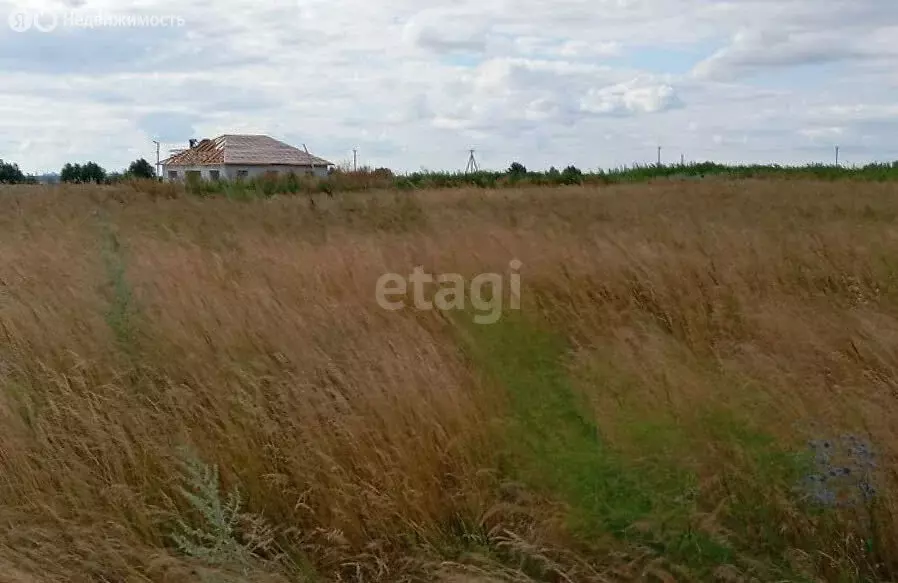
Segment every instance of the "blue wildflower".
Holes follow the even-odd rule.
[[[823,506],[832,507],[846,507],[868,502],[875,496],[877,491],[873,483],[873,472],[877,466],[873,449],[869,443],[856,435],[844,434],[838,439],[817,439],[808,441],[808,446],[813,454],[814,465],[813,471],[804,477],[803,484],[800,488],[808,498]]]

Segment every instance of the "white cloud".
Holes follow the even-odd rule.
[[[845,127],[829,126],[831,127],[814,127],[804,128],[798,131],[800,134],[806,137],[814,139],[830,139],[837,138],[845,134]]]
[[[599,56],[617,56],[621,54],[623,48],[621,44],[615,41],[601,42],[591,42],[583,40],[568,40],[561,44],[557,51],[558,55],[565,57],[577,58]]]
[[[581,109],[586,112],[603,115],[627,113],[656,113],[677,106],[679,102],[673,87],[668,84],[647,83],[641,79],[635,79],[625,83],[621,83],[599,89],[592,89],[581,100]]]
[[[733,38],[732,43],[696,65],[692,74],[699,79],[736,79],[748,73],[755,73],[771,67],[781,68],[799,65],[827,63],[861,58],[865,55],[861,50],[846,43],[841,43],[839,35],[833,33],[807,32],[784,30],[739,30]]]
[[[414,46],[440,53],[459,51],[481,53],[485,51],[489,33],[489,24],[482,13],[477,12],[429,8],[415,14],[406,24],[403,31],[403,39]]]
[[[851,105],[841,104],[810,108],[808,112],[810,117],[820,120],[827,119],[841,121],[877,121],[898,120],[898,103],[873,105],[862,103],[849,104]]]

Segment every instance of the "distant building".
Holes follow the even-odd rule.
[[[249,178],[266,175],[288,174],[326,176],[334,165],[330,162],[265,135],[223,135],[213,139],[191,140],[189,148],[161,161],[163,177],[167,181],[177,181],[192,178],[208,180]]]

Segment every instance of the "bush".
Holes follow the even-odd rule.
[[[180,183],[174,182],[164,182],[156,180],[142,179],[126,179],[122,182],[137,192],[146,194],[153,199],[175,199],[180,197],[183,192],[184,187]]]
[[[581,184],[583,181],[583,173],[575,166],[572,165],[565,168],[561,174],[561,179],[564,184]]]
[[[215,182],[205,181],[187,185],[188,192],[203,195],[223,194],[229,197],[242,199],[281,194],[303,194],[352,192],[376,190],[406,190],[475,187],[483,188],[528,187],[544,187],[566,185],[601,185],[642,182],[663,179],[669,180],[702,179],[717,177],[728,179],[753,178],[780,179],[851,180],[883,181],[898,180],[898,164],[885,163],[853,168],[819,165],[786,167],[776,165],[730,166],[709,162],[670,166],[637,165],[606,170],[601,169],[585,172],[571,164],[560,170],[554,166],[545,171],[531,171],[516,161],[505,172],[483,171],[470,173],[420,171],[402,175],[385,168],[363,168],[357,171],[335,170],[325,177],[285,174],[232,181],[224,180]]]

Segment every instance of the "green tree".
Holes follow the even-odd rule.
[[[106,181],[107,174],[105,170],[97,164],[91,161],[85,164],[82,168],[81,182],[92,183],[102,183]]]
[[[90,161],[83,165],[67,163],[62,169],[60,173],[60,181],[71,183],[104,183],[107,179],[107,173],[103,168],[94,162]]]
[[[141,178],[152,179],[156,178],[156,172],[154,166],[144,159],[142,158],[132,162],[125,173],[125,176],[131,178]]]
[[[60,175],[60,181],[65,183],[80,182],[81,180],[81,165],[79,164],[66,163],[61,170]]]
[[[527,168],[522,164],[518,162],[513,162],[510,166],[507,172],[511,177],[518,178],[526,176],[527,172]]]
[[[28,181],[16,163],[9,162],[5,162],[0,158],[0,183],[14,184],[26,182]]]

